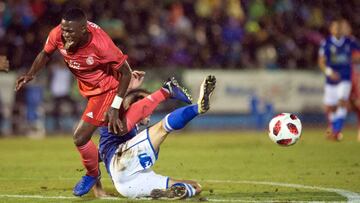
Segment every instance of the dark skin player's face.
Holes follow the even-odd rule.
[[[83,42],[87,40],[87,36],[86,23],[82,22],[74,21],[67,21],[63,19],[62,18],[61,25],[62,35],[64,42],[64,48],[67,50],[73,50],[79,47]]]

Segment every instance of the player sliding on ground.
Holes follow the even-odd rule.
[[[122,195],[129,198],[150,197],[157,199],[180,199],[196,195],[201,192],[201,187],[197,182],[189,180],[180,180],[157,174],[151,168],[155,163],[158,157],[160,146],[170,132],[184,128],[186,124],[199,115],[207,112],[210,107],[210,98],[215,88],[216,80],[214,76],[208,76],[201,85],[199,98],[197,104],[185,106],[170,113],[161,121],[154,125],[138,133],[136,128],[125,136],[117,136],[108,132],[108,128],[100,127],[100,136],[99,153],[114,184],[117,191]],[[146,96],[145,92],[135,92],[135,96],[130,94],[128,98]],[[147,119],[142,123],[148,123]]]
[[[93,132],[100,126],[108,126],[108,130],[116,134],[125,134],[128,130],[133,128],[136,123],[143,118],[162,101],[169,97],[176,97],[180,95],[184,102],[192,102],[183,94],[176,94],[181,92],[179,87],[169,81],[167,88],[172,89],[178,92],[174,94],[164,88],[152,94],[153,101],[144,100],[142,105],[146,105],[146,111],[133,109],[133,111],[126,114],[121,114],[122,109],[122,100],[129,88],[135,88],[141,85],[143,77],[145,73],[141,71],[132,71],[127,61],[127,55],[124,55],[115,45],[107,34],[97,25],[91,22],[87,21],[87,17],[81,9],[73,8],[65,12],[59,25],[52,29],[46,41],[44,48],[37,56],[28,72],[16,80],[16,90],[20,89],[27,83],[32,80],[35,76],[46,64],[50,59],[53,53],[58,49],[62,55],[69,69],[77,79],[80,92],[88,101],[88,103],[80,121],[73,135],[74,142],[81,156],[83,164],[87,171],[85,176],[74,187],[73,194],[77,196],[83,195],[89,192],[98,181],[100,177],[100,172],[98,166],[98,149],[91,139]]]

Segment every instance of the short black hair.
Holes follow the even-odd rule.
[[[129,106],[134,103],[142,99],[151,93],[148,90],[140,88],[137,89],[134,89],[129,91],[126,95],[127,96],[125,96],[129,105]]]
[[[67,21],[86,21],[87,19],[85,12],[82,9],[78,8],[71,8],[67,10],[66,11],[63,15],[62,18],[63,19]]]
[[[145,94],[149,95],[151,93],[148,90],[140,88],[136,88],[138,89],[133,89],[126,93],[126,96],[132,97],[136,98],[135,99],[134,98],[135,102],[145,97],[142,95],[147,95]]]

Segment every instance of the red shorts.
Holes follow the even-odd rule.
[[[82,116],[82,120],[96,126],[103,126],[107,125],[107,121],[104,119],[106,118],[106,114],[116,94],[117,94],[117,90],[112,90],[105,93],[98,95],[90,97],[89,97],[87,105],[85,110]]]

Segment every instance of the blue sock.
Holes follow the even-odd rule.
[[[337,123],[338,119],[334,119],[331,123],[332,131],[334,133],[336,133],[337,127]]]
[[[334,127],[334,133],[340,133],[342,130],[344,123],[345,119],[343,118],[339,118],[337,119],[336,119]]]
[[[178,130],[184,128],[186,124],[192,120],[192,119],[198,115],[199,115],[198,110],[198,106],[196,103],[195,105],[191,105],[180,108],[175,110],[166,116],[163,120],[163,124],[164,129],[168,132],[170,132],[174,130]]]
[[[336,134],[340,133],[342,131],[344,124],[347,113],[347,109],[344,107],[338,107],[335,113],[335,118],[336,116],[335,123],[333,126],[333,132]]]

